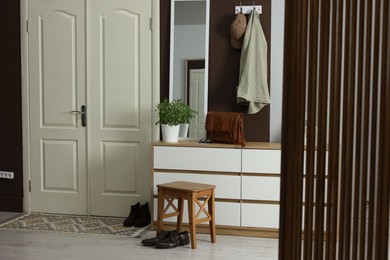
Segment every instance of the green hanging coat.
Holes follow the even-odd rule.
[[[240,104],[248,105],[248,114],[254,114],[260,111],[266,105],[270,104],[270,98],[267,79],[267,42],[262,29],[257,11],[252,11],[250,15],[243,42],[240,63],[240,67],[239,84],[237,88],[237,103]]]

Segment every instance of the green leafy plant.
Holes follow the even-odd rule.
[[[189,121],[197,115],[197,111],[193,110],[190,106],[186,105],[183,101],[179,100],[180,112],[180,123],[182,124],[186,124],[191,122]]]
[[[181,100],[173,100],[169,102],[166,98],[161,103],[157,104],[155,111],[159,114],[159,120],[155,123],[158,124],[177,125],[187,123],[193,118],[194,118],[197,113],[196,111],[192,109]]]

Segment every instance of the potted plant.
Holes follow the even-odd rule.
[[[165,98],[161,103],[157,104],[156,111],[159,116],[159,120],[155,123],[161,125],[163,141],[170,142],[177,142],[179,133],[180,125],[180,107],[178,103],[178,100],[174,100],[170,102]]]
[[[188,130],[190,121],[196,116],[197,112],[197,111],[194,110],[189,106],[182,101],[180,99],[178,103],[180,107],[180,124],[179,137],[187,137],[188,135]]]
[[[156,111],[159,116],[159,121],[155,124],[160,124],[162,129],[163,141],[170,142],[177,142],[179,137],[180,125],[182,124],[187,125],[187,132],[183,133],[183,136],[186,137],[188,130],[188,125],[191,119],[194,118],[197,112],[193,110],[181,100],[175,100],[169,101],[165,99],[156,106]]]

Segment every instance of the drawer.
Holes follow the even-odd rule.
[[[154,146],[154,168],[159,169],[188,170],[212,171],[233,172],[241,172],[241,149],[210,148],[179,147]]]
[[[215,202],[215,215],[216,225],[240,226],[240,203],[219,202]],[[183,215],[183,223],[188,223],[188,204],[186,200],[184,204]],[[153,217],[154,221],[157,221],[157,198],[155,198],[153,205]],[[177,217],[171,217],[169,218],[165,218],[163,222],[172,222],[177,223]],[[195,205],[196,213],[199,209],[199,205]],[[199,218],[206,217],[203,212]],[[175,206],[177,206],[177,200],[175,200]],[[204,224],[208,224],[206,221]],[[172,212],[171,210],[167,212]]]
[[[242,199],[264,200],[279,201],[280,195],[280,177],[244,176],[242,178]]]
[[[186,181],[204,183],[208,184],[212,184],[216,186],[215,191],[215,198],[221,198],[240,199],[241,193],[241,185],[240,176],[229,175],[209,174],[190,174],[170,173],[160,172],[154,174],[154,194],[157,195],[157,189],[156,185],[159,184],[176,181]]]
[[[281,170],[280,171],[281,165],[281,150],[258,150],[242,149],[242,172],[247,173],[260,173],[264,174],[268,173],[275,174],[280,174]]]
[[[272,228],[279,228],[279,205],[263,204],[256,204],[242,203],[242,227],[251,227]]]

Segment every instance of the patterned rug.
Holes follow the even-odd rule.
[[[141,228],[131,227],[124,227],[123,224],[124,218],[104,217],[70,215],[40,213],[30,213],[18,217],[1,224],[0,225],[0,229],[10,229],[34,231],[41,231],[65,233],[101,235],[122,236],[134,238],[142,237],[144,235],[150,230],[150,225]]]

